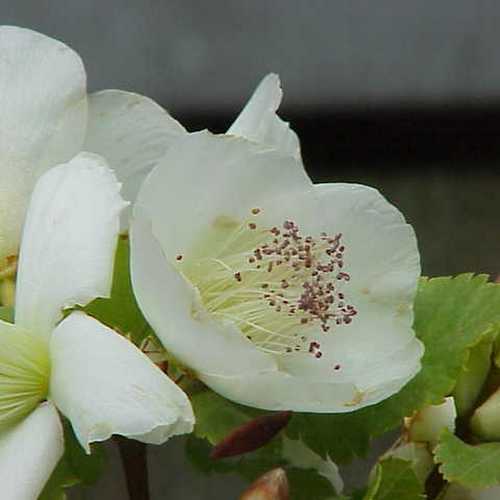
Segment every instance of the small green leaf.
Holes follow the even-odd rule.
[[[380,461],[376,466],[374,477],[363,500],[421,500],[425,498],[423,485],[419,480],[413,471],[411,463],[407,461],[395,458],[391,458]]]
[[[12,323],[14,322],[14,308],[10,307],[2,306],[0,306],[0,320],[1,320]]]
[[[328,415],[296,414],[286,430],[292,438],[302,438],[309,447],[325,458],[328,453],[335,462],[347,462],[356,456],[362,456],[367,452],[371,438],[382,434],[400,425],[402,418],[410,415],[415,411],[431,404],[439,404],[443,398],[452,392],[459,374],[467,359],[469,349],[486,336],[497,330],[500,324],[500,285],[488,283],[485,275],[462,274],[454,278],[447,277],[421,280],[415,303],[415,318],[414,327],[425,348],[421,371],[397,394],[379,404],[348,414]]]
[[[93,301],[83,309],[89,314],[110,327],[125,335],[129,336],[134,343],[139,346],[148,335],[151,335],[152,331],[143,316],[139,308],[132,290],[130,275],[129,260],[129,244],[128,237],[122,235],[119,240],[115,258],[113,281],[111,296],[109,299],[98,298]]]
[[[441,440],[435,451],[435,461],[440,464],[439,469],[448,482],[457,482],[464,486],[471,488],[484,488],[500,484],[500,443],[490,443],[472,446],[464,442],[450,432],[446,431],[441,435]]]

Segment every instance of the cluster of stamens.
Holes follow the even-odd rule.
[[[322,232],[318,238],[300,235],[299,225],[288,219],[279,227],[261,229],[257,223],[252,220],[233,228],[230,234],[226,236],[227,242],[216,255],[198,261],[196,271],[194,267],[185,272],[198,288],[206,309],[214,315],[234,322],[247,337],[260,349],[277,354],[303,352],[320,359],[322,354],[320,342],[304,334],[308,328],[317,324],[325,334],[335,326],[350,324],[357,313],[356,308],[347,302],[342,288],[350,279],[350,275],[344,268],[344,257],[345,247],[340,233],[332,236]],[[254,216],[259,215],[260,209],[251,209]]]

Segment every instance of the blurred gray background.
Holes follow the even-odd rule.
[[[65,41],[81,54],[88,70],[90,89],[121,88],[144,93],[167,105],[172,112],[235,111],[259,79],[269,71],[281,74],[286,90],[288,108],[303,112],[327,106],[343,107],[394,106],[409,102],[444,104],[459,100],[469,102],[498,97],[500,88],[499,37],[500,5],[494,0],[418,0],[379,0],[375,3],[361,0],[252,0],[198,0],[62,0],[1,0],[2,23],[28,26]]]
[[[379,0],[375,2],[356,0],[232,0],[64,0],[0,0],[1,23],[26,26],[62,40],[79,52],[87,68],[90,90],[117,88],[143,93],[157,100],[190,129],[206,128],[221,132],[227,128],[262,76],[271,71],[279,73],[286,93],[281,115],[292,122],[301,137],[305,163],[314,181],[348,181],[372,184],[398,205],[417,230],[425,275],[453,274],[464,271],[496,273],[500,268],[500,170],[500,2],[492,0]],[[238,478],[197,477],[181,457],[182,439],[161,448],[150,448],[152,500],[165,498],[186,499],[236,498],[243,485]],[[122,499],[126,496],[116,451],[111,443],[110,474],[95,487],[72,492],[72,499]],[[351,467],[346,473],[350,484],[366,477],[367,463]]]

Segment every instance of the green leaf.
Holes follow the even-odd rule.
[[[421,280],[415,303],[415,320],[414,325],[417,335],[426,346],[420,373],[397,394],[379,404],[346,414],[330,415],[296,414],[286,430],[292,438],[302,438],[309,447],[325,458],[328,453],[335,462],[347,462],[356,456],[363,456],[367,452],[371,438],[382,434],[400,425],[402,418],[427,405],[440,403],[443,397],[451,393],[461,370],[467,359],[469,349],[476,344],[486,335],[498,330],[500,323],[500,285],[488,283],[485,275],[462,274],[454,278],[447,277]]]
[[[363,500],[421,500],[425,498],[424,491],[424,486],[418,479],[412,469],[411,463],[407,461],[395,458],[390,458],[379,462],[376,466],[374,476],[366,494]]]
[[[290,484],[292,500],[308,500],[312,498],[316,500],[323,500],[336,498],[334,489],[328,480],[311,469],[300,469],[292,466],[283,458],[282,447],[282,441],[280,434],[260,449],[233,459],[215,460],[210,459],[211,445],[215,445],[236,428],[258,416],[270,413],[236,404],[218,395],[210,390],[205,388],[191,395],[191,400],[196,417],[195,434],[188,437],[186,444],[186,455],[197,469],[205,474],[220,473],[218,474],[238,473],[250,482],[266,472],[276,467],[285,467]]]
[[[113,282],[111,296],[109,299],[97,298],[84,308],[88,314],[96,318],[105,324],[125,335],[129,336],[134,343],[139,346],[147,336],[151,335],[152,331],[143,316],[140,310],[133,294],[130,276],[129,259],[129,243],[128,236],[121,235],[119,239],[115,258]]]
[[[290,496],[292,500],[309,500],[313,499],[317,500],[339,498],[334,496],[334,492],[330,483],[327,479],[318,474],[314,471],[309,469],[287,468],[286,471],[290,489]]]
[[[1,320],[12,323],[14,322],[14,308],[10,307],[2,306],[0,306],[0,320]]]
[[[447,430],[442,434],[440,442],[435,451],[435,461],[440,464],[439,469],[448,482],[455,482],[470,488],[484,488],[500,484],[500,443],[490,443],[472,446],[464,442]]]

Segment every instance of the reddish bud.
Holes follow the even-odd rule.
[[[285,471],[281,468],[277,468],[268,472],[261,476],[241,495],[240,500],[289,500],[289,489],[287,477]]]
[[[288,424],[292,414],[289,410],[277,413],[258,417],[242,425],[234,430],[213,448],[210,457],[213,459],[219,459],[239,455],[256,450],[266,444],[281,430]]]

